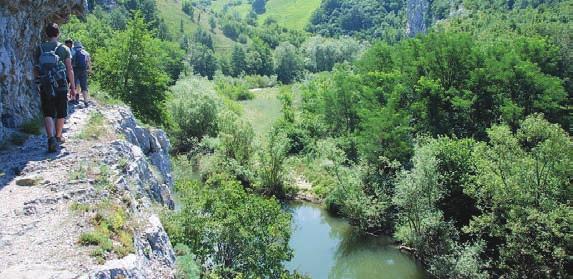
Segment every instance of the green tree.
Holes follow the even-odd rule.
[[[253,144],[254,132],[249,123],[244,121],[239,118],[233,112],[222,112],[219,119],[220,142],[221,150],[226,158],[236,161],[243,166],[247,166],[253,154],[254,148]]]
[[[233,40],[237,40],[241,31],[239,25],[233,21],[229,22],[229,21],[223,23],[221,28],[224,34],[224,35]]]
[[[283,267],[283,262],[288,261],[293,256],[288,244],[290,236],[290,215],[282,210],[277,200],[263,198],[246,192],[240,184],[234,181],[223,178],[211,178],[204,187],[192,182],[178,184],[177,188],[181,195],[181,210],[170,217],[171,221],[166,223],[177,223],[177,226],[166,226],[173,242],[182,243],[190,247],[200,265],[205,269],[203,273],[209,273],[226,278],[235,278],[242,276],[249,278],[261,278],[266,277],[279,278],[289,274]]]
[[[161,61],[159,65],[164,72],[167,73],[170,79],[170,85],[174,84],[178,80],[180,75],[183,70],[184,66],[183,62],[184,60],[185,52],[178,43],[171,41],[158,41],[159,46],[161,50],[159,54],[160,56],[160,61]]]
[[[246,54],[242,46],[236,45],[233,49],[231,59],[232,75],[236,77],[241,75],[244,74],[247,69]]]
[[[265,13],[266,9],[266,0],[254,0],[252,3],[252,10],[257,14],[261,14]]]
[[[209,19],[209,24],[211,32],[215,32],[214,31],[217,26],[217,22],[214,16],[211,16]]]
[[[436,139],[422,138],[415,148],[415,152],[412,160],[413,166],[412,170],[402,172],[396,183],[395,195],[393,201],[399,209],[395,236],[404,243],[414,248],[418,256],[428,264],[431,273],[440,278],[488,278],[486,270],[487,262],[481,258],[484,248],[482,242],[462,242],[454,218],[472,213],[477,214],[475,210],[467,212],[460,212],[472,207],[472,199],[466,198],[467,204],[463,204],[453,212],[442,209],[443,205],[451,201],[457,205],[463,190],[456,187],[458,183],[465,183],[464,179],[473,174],[466,169],[473,164],[466,162],[471,159],[471,153],[462,154],[472,148],[471,142],[452,140],[446,138]],[[463,221],[468,222],[470,218],[464,217]],[[464,158],[458,158],[457,155],[468,156]]]
[[[482,214],[471,221],[468,231],[477,237],[487,240],[487,248],[491,250],[490,255],[494,255],[492,274],[505,274],[510,277],[530,276],[536,278],[567,278],[568,267],[571,263],[568,257],[573,252],[570,243],[573,212],[569,204],[573,196],[571,184],[573,176],[573,141],[558,125],[549,123],[540,115],[533,115],[524,120],[514,134],[507,125],[495,126],[488,130],[489,144],[480,144],[476,149],[477,174],[473,186],[467,189],[468,194],[475,198]]]
[[[423,144],[416,148],[416,151],[412,159],[413,169],[402,173],[396,184],[396,190],[394,202],[400,210],[399,219],[396,236],[401,240],[418,248],[424,248],[430,245],[429,243],[419,243],[423,240],[422,238],[435,222],[443,217],[436,206],[437,202],[444,193],[439,184],[440,178],[440,174],[438,171],[438,162],[433,152],[434,152],[430,144]]]
[[[296,80],[302,74],[303,68],[303,62],[301,57],[294,46],[289,43],[282,43],[275,49],[275,63],[277,76],[280,81],[286,84],[290,83]]]
[[[264,75],[271,76],[274,72],[274,63],[271,49],[260,39],[255,38],[249,47],[246,54],[247,72],[250,74]]]
[[[217,126],[218,120],[218,114],[221,109],[222,104],[214,89],[212,84],[204,78],[193,76],[179,81],[175,86],[171,87],[172,97],[169,99],[167,107],[171,118],[174,124],[170,132],[174,152],[181,153],[192,151],[196,144],[201,141],[204,137],[209,136],[213,137],[217,135],[218,130]]]
[[[193,35],[193,41],[196,43],[201,44],[207,47],[212,50],[214,50],[214,47],[213,40],[210,34],[206,31],[205,32],[202,28],[198,28]]]
[[[182,8],[183,12],[189,16],[193,19],[194,13],[194,9],[190,0],[182,0]]]
[[[338,68],[333,72],[333,76],[325,83],[324,90],[321,94],[324,100],[324,109],[323,107],[324,118],[331,129],[331,134],[337,136],[351,134],[357,130],[359,123],[358,106],[361,93],[361,86],[360,77],[357,75],[346,65]]]
[[[194,71],[202,76],[207,77],[212,80],[218,67],[217,60],[213,51],[209,48],[201,44],[196,44],[192,46],[190,61],[190,63]]]
[[[112,38],[114,44],[99,51],[98,60],[97,78],[103,88],[119,99],[130,105],[136,115],[147,121],[158,123],[166,123],[164,104],[166,99],[166,92],[169,78],[165,71],[161,68],[163,51],[158,40],[153,38],[148,30],[141,13],[137,12],[129,22],[126,30],[115,34]]]

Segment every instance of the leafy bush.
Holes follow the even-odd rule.
[[[277,85],[277,77],[276,75],[270,76],[252,75],[248,75],[244,77],[243,78],[249,89],[262,88],[268,88],[273,87]]]
[[[282,198],[286,197],[288,190],[287,176],[284,165],[287,158],[287,152],[289,147],[289,143],[286,135],[277,130],[274,130],[269,133],[268,139],[260,150],[258,164],[256,167],[257,173],[259,179],[258,186],[265,194]]]
[[[223,76],[217,76],[215,83],[215,89],[220,95],[233,100],[240,101],[253,99],[254,95],[248,90],[248,86],[243,80],[239,79],[235,79]]]
[[[198,263],[204,268],[203,272],[214,274],[227,278],[235,277],[241,275],[248,277],[256,277],[271,276],[278,279],[285,271],[282,263],[292,258],[292,253],[288,246],[288,241],[290,237],[290,215],[282,211],[280,206],[276,200],[263,198],[246,192],[236,181],[213,177],[206,186],[201,186],[195,183],[181,183],[176,186],[181,196],[181,211],[173,214],[171,218],[178,220],[179,228],[184,234],[173,234],[171,227],[167,226],[168,232],[174,242],[187,245],[196,256]]]
[[[195,76],[190,76],[179,81],[175,86],[171,87],[172,96],[167,103],[169,114],[174,124],[170,132],[174,151],[179,153],[192,151],[197,143],[207,136],[216,136],[218,131],[217,123],[218,119],[218,115],[221,109],[222,102],[216,93],[211,83],[207,80],[203,78]]]

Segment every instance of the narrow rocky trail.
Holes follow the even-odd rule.
[[[69,181],[70,171],[77,163],[82,152],[90,144],[75,138],[87,120],[89,114],[94,108],[76,110],[67,121],[65,134],[68,139],[59,152],[52,154],[46,153],[46,136],[31,136],[23,146],[0,153],[0,168],[4,174],[0,179],[0,254],[0,272],[27,274],[41,276],[48,270],[55,275],[65,277],[67,273],[71,274],[86,272],[89,265],[94,263],[89,257],[88,250],[76,244],[82,229],[81,221],[69,211],[69,204],[72,200],[85,198],[90,188],[82,181]],[[61,261],[62,257],[70,260]]]
[[[171,207],[168,143],[162,131],[138,127],[130,112],[126,108],[92,106],[75,110],[66,122],[64,134],[67,140],[56,154],[46,153],[46,136],[31,136],[22,146],[0,152],[0,278],[120,278],[172,278],[175,260],[172,247],[156,214],[163,207]],[[105,263],[99,262],[93,256],[94,247],[79,244],[80,235],[94,228],[93,212],[75,210],[76,206],[94,207],[103,200],[116,201],[127,209],[134,236],[134,251],[123,258],[109,253],[105,255]],[[86,137],[84,130],[95,113],[105,116],[107,131],[98,137]],[[102,186],[101,179],[105,170],[107,184]]]

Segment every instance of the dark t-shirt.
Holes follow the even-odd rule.
[[[65,59],[70,58],[71,58],[71,53],[69,48],[63,44],[56,50],[56,54],[60,57],[60,62],[61,60],[64,64],[65,63]],[[52,50],[56,47],[57,43],[58,42],[45,42],[41,44],[43,51],[48,51]],[[35,64],[38,64],[38,60],[41,53],[39,47],[36,51],[35,60]]]

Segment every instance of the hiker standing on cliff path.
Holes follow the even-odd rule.
[[[60,33],[58,24],[52,23],[45,28],[45,32],[48,40],[38,46],[34,70],[35,75],[39,84],[39,91],[44,119],[44,124],[48,140],[48,152],[53,152],[57,151],[58,145],[66,141],[62,135],[64,123],[68,113],[67,102],[68,88],[69,88],[71,95],[76,95],[75,84],[75,79],[72,65],[70,49],[58,41],[58,38]],[[54,133],[54,120],[55,118],[55,134]],[[68,81],[72,85],[68,87]]]
[[[76,85],[80,84],[82,94],[84,99],[84,105],[87,109],[88,105],[88,74],[91,73],[91,58],[89,53],[84,49],[82,44],[78,41],[74,42],[74,47],[72,51],[73,54],[72,59],[72,63],[76,79],[75,82]],[[76,94],[75,98],[76,104],[79,103],[79,94]]]
[[[73,59],[75,52],[73,48],[73,40],[70,38],[69,38],[64,41],[65,45],[70,49],[72,60],[72,65],[73,63]],[[78,104],[76,100],[77,99],[79,98],[78,94],[72,95],[70,91],[69,101],[73,103]],[[74,68],[74,75],[76,78],[77,80],[77,73]],[[67,82],[71,84],[69,80]],[[76,82],[75,82],[76,84],[78,83]],[[76,90],[78,90],[77,87]],[[78,93],[77,91],[76,93]]]

